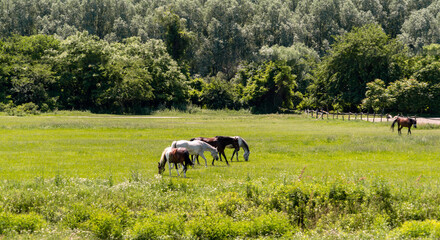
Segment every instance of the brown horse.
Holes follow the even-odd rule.
[[[193,164],[190,159],[189,157],[189,153],[186,148],[174,148],[169,147],[165,148],[158,163],[159,174],[163,173],[165,169],[165,164],[168,162],[170,174],[171,177],[171,163],[173,163],[176,169],[178,176],[180,176],[178,169],[178,164],[182,164],[183,165],[183,169],[184,177],[186,177],[187,166],[189,165],[193,166]]]
[[[224,152],[225,148],[229,145],[232,145],[235,150],[237,151],[239,150],[239,146],[238,141],[236,138],[223,136],[215,136],[217,137],[208,138],[202,137],[192,138],[191,141],[195,140],[199,140],[205,142],[214,147],[218,150],[221,162],[222,160],[222,156],[224,157],[227,164],[228,166],[229,164],[226,157],[226,156]],[[214,159],[211,164],[214,165]]]
[[[397,117],[393,122],[391,126],[391,127],[394,132],[394,126],[396,122],[398,125],[398,131],[399,135],[401,134],[401,130],[403,127],[407,127],[408,129],[408,133],[406,134],[411,134],[411,128],[413,124],[415,129],[416,127],[417,129],[417,123],[416,119],[412,118]]]

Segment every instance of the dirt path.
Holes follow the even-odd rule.
[[[440,125],[440,118],[428,118],[418,117],[417,120],[417,124],[435,124]],[[381,120],[380,118],[376,118],[375,117],[374,122],[380,122]],[[395,120],[391,119],[388,119],[390,120],[387,122],[391,123]],[[369,121],[372,122],[373,122],[373,118],[369,118]],[[382,121],[382,122],[386,122],[387,120],[383,118]],[[364,120],[366,120],[365,118]]]

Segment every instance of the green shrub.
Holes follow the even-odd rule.
[[[220,211],[221,212],[229,216],[233,217],[234,214],[241,210],[246,208],[248,204],[246,200],[238,195],[238,193],[234,192],[230,192],[225,194],[218,197],[217,196],[218,207]]]
[[[184,219],[175,213],[159,214],[155,212],[151,211],[147,211],[140,215],[142,215],[140,220],[136,222],[132,229],[128,232],[131,238],[140,240],[145,239],[161,239],[167,237],[173,238],[175,239],[184,234]]]
[[[275,237],[279,237],[283,235],[289,231],[292,227],[289,223],[289,219],[287,215],[274,211],[267,213],[253,219],[250,225],[247,225],[248,227],[243,235],[250,237],[269,236]]]
[[[239,235],[237,231],[232,218],[228,216],[222,215],[218,213],[211,215],[193,219],[187,223],[187,227],[189,231],[192,236],[198,239],[211,239],[215,240],[224,239],[229,239],[234,238]]]
[[[103,210],[99,210],[91,214],[90,219],[86,223],[87,228],[95,234],[98,238],[103,239],[121,239],[122,237],[123,228],[118,217],[111,213],[107,212]]]
[[[84,227],[84,223],[86,223],[90,218],[90,209],[87,207],[83,205],[75,204],[77,205],[73,205],[70,211],[63,220],[64,222],[69,228],[74,229]]]
[[[8,231],[15,231],[20,233],[26,231],[33,232],[42,228],[46,223],[42,216],[35,213],[17,214],[2,212],[0,215],[0,234],[3,234]]]
[[[391,236],[394,238],[426,238],[439,239],[440,237],[440,222],[436,220],[426,220],[424,221],[408,221],[404,223],[401,227],[396,229],[392,234],[396,236]]]
[[[12,212],[19,213],[25,213],[33,211],[38,212],[45,203],[46,202],[46,198],[42,192],[31,189],[27,189],[27,191],[18,191],[12,192],[5,197],[6,209],[8,209]]]

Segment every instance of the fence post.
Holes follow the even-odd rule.
[[[373,118],[373,124],[375,122],[375,118],[376,114],[374,111]]]
[[[369,112],[367,112],[367,121],[369,121]]]
[[[351,112],[349,112],[348,119],[349,122],[350,120],[350,118]]]

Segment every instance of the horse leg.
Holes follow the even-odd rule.
[[[410,129],[412,128],[410,127],[408,127],[408,131],[407,135],[412,134]]]
[[[236,151],[235,149],[233,153],[230,161],[232,162],[233,158],[236,153]],[[238,152],[237,151],[237,156],[238,156]],[[238,160],[238,159],[237,157],[237,162]]]
[[[398,128],[398,134],[401,135],[401,129],[404,128],[399,125]]]
[[[180,177],[180,175],[178,169],[178,163],[173,163],[175,164],[175,168],[178,176]]]
[[[199,156],[201,156],[205,161],[205,167],[207,167],[207,160],[205,156],[204,156],[202,152]],[[213,163],[213,165],[214,165],[214,164]]]
[[[187,168],[186,164],[183,164],[183,170],[184,178],[186,178],[186,174]]]
[[[223,155],[227,164],[228,166],[229,164],[226,157],[224,150],[224,148],[221,154],[222,155]]]
[[[172,176],[171,171],[172,167],[170,162],[168,162],[169,168],[170,178]]]

